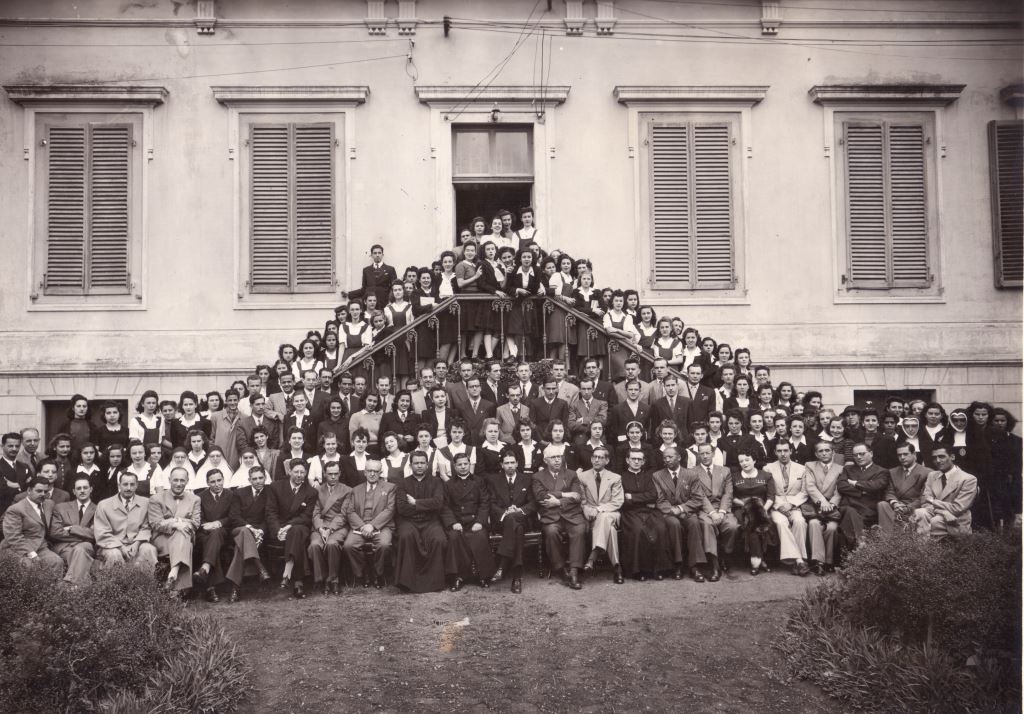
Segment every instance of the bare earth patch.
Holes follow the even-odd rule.
[[[237,604],[197,605],[218,615],[255,667],[257,685],[246,710],[255,712],[420,711],[458,710],[487,712],[636,711],[761,711],[816,712],[840,709],[812,685],[782,682],[777,654],[768,647],[792,600],[816,581],[780,572],[754,577],[733,571],[718,584],[670,580],[614,586],[606,573],[600,573],[576,593],[557,581],[526,577],[522,596],[511,595],[506,581],[486,591],[470,584],[461,592],[405,596],[396,590],[346,589],[337,598],[311,594],[305,601],[290,601],[275,590],[249,591],[249,598]]]

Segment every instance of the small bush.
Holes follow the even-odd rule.
[[[995,712],[1020,711],[1020,540],[988,534],[938,542],[905,535],[872,538],[852,555],[838,579],[824,582],[806,594],[791,612],[776,645],[786,656],[791,675],[814,682],[853,711]]]
[[[222,631],[205,618],[197,617],[163,595],[153,577],[129,566],[104,569],[101,577],[88,586],[71,588],[37,568],[26,567],[12,557],[0,558],[0,597],[6,606],[0,609],[0,699],[6,712],[34,712],[97,711],[102,700],[115,695],[131,697],[157,685],[172,693],[170,711],[231,711],[233,700],[211,694],[184,675],[177,658],[181,653],[192,660],[192,668],[237,682],[248,674]]]

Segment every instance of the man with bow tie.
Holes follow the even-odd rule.
[[[93,530],[93,524],[96,508],[91,499],[92,487],[89,478],[83,474],[74,478],[72,485],[75,500],[55,505],[49,529],[49,539],[54,545],[54,550],[63,560],[67,568],[64,580],[72,584],[88,584],[95,555],[95,536]]]
[[[199,498],[186,488],[190,473],[183,467],[174,467],[169,474],[170,489],[159,492],[148,501],[149,521],[153,531],[153,543],[159,556],[168,558],[170,569],[164,584],[165,590],[180,594],[192,587],[192,556],[196,533],[201,521],[201,508]]]
[[[302,458],[292,460],[285,466],[290,478],[273,482],[268,488],[266,514],[270,541],[283,547],[286,561],[279,589],[285,590],[292,584],[293,598],[300,599],[305,597],[303,581],[306,564],[306,554],[313,524],[313,514],[318,498],[318,491],[306,480],[308,465]]]
[[[0,553],[12,554],[25,563],[37,564],[53,572],[58,576],[62,574],[64,565],[60,556],[50,550],[46,538],[53,513],[53,502],[49,500],[50,482],[43,477],[37,476],[30,479],[26,498],[8,508],[4,514],[2,524],[4,538],[0,545]]]

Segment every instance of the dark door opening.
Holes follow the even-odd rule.
[[[519,229],[519,212],[521,208],[532,205],[532,183],[483,183],[475,184],[455,184],[455,214],[456,220],[455,233],[452,237],[454,245],[458,243],[458,232],[467,227],[472,232],[471,220],[479,215],[486,220],[488,234],[490,231],[490,221],[500,210],[506,209],[512,212],[515,217],[513,228]]]

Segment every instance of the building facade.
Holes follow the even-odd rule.
[[[175,398],[182,389],[220,389],[330,317],[342,290],[355,285],[373,243],[383,243],[392,266],[424,265],[455,242],[459,227],[474,215],[533,205],[542,245],[592,259],[598,284],[638,288],[643,302],[735,347],[745,346],[780,379],[823,392],[828,404],[845,404],[890,392],[922,393],[950,406],[981,398],[1021,412],[1021,146],[1021,5],[1010,1],[902,0],[865,6],[828,0],[677,3],[648,0],[398,0],[140,2],[8,0],[0,12],[0,429],[42,423],[74,393],[134,402],[146,387]]]

